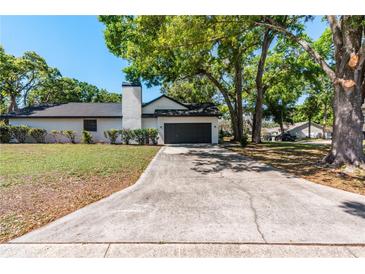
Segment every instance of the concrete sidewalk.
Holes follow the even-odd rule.
[[[238,258],[242,257],[251,258],[293,258],[297,257],[304,258],[326,258],[330,257],[335,258],[350,258],[365,257],[365,246],[339,246],[317,245],[282,245],[260,244],[134,244],[118,244],[91,243],[87,244],[6,244],[0,245],[0,251],[1,257],[28,258],[58,258],[56,257],[65,258],[81,257],[92,258],[129,258],[133,257],[154,258],[164,257],[175,258],[188,257],[192,258],[196,257],[205,258]]]
[[[0,246],[0,256],[23,254],[37,250],[37,254],[58,254],[62,256],[62,250],[71,250],[69,254],[92,256],[94,250],[98,257],[109,256],[189,256],[213,257],[252,256],[256,257],[297,256],[304,257],[331,256],[351,257],[364,256],[365,236],[365,197],[355,194],[309,182],[295,177],[222,148],[209,146],[171,146],[162,148],[138,182],[134,185],[109,197],[90,205],[12,241],[14,244]]]

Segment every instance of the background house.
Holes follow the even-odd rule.
[[[300,123],[295,123],[291,125],[287,126],[284,127],[284,131],[289,134],[296,137],[298,139],[300,139],[309,138],[309,122],[298,122]],[[330,139],[332,135],[331,129],[327,128],[326,127],[325,132],[323,126],[320,125],[312,122],[311,124],[310,133],[310,138],[319,138],[323,138],[323,133],[325,138],[326,139]],[[278,137],[281,133],[280,127],[276,127],[272,128],[263,128],[262,133],[264,140],[273,141],[274,141],[276,137]]]

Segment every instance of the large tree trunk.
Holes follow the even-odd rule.
[[[349,16],[326,16],[330,25],[335,51],[335,70],[327,64],[326,60],[306,41],[295,35],[271,18],[266,18],[269,23],[261,23],[261,25],[268,26],[285,34],[291,39],[299,44],[321,67],[334,84],[335,91],[334,102],[334,118],[332,144],[329,154],[324,158],[324,162],[336,165],[351,164],[349,165],[365,166],[365,157],[363,151],[363,138],[362,129],[364,117],[361,108],[365,95],[365,57],[364,26],[365,16]]]
[[[263,100],[264,94],[263,89],[257,89],[257,93],[255,105],[255,110],[253,118],[252,135],[252,142],[257,144],[261,142],[261,131],[262,127],[263,107]]]
[[[327,103],[325,103],[324,108],[323,123],[323,131],[322,129],[323,134],[322,138],[325,139],[326,139],[326,135],[327,119],[327,111],[328,113]]]
[[[239,141],[239,138],[237,124],[237,115],[235,111],[233,110],[231,111],[230,112],[231,124],[233,136],[235,138],[232,140],[236,141]]]
[[[309,118],[308,127],[308,137],[310,140],[311,136],[311,123],[312,125],[311,117]]]
[[[252,142],[256,143],[260,143],[261,141],[262,118],[263,114],[263,102],[265,90],[263,86],[262,81],[264,70],[265,63],[270,44],[273,38],[270,30],[267,30],[264,35],[263,43],[262,45],[261,54],[258,66],[258,69],[256,77],[256,88],[257,92],[255,106],[255,110],[253,118],[252,133]]]
[[[243,71],[241,63],[241,59],[239,55],[238,55],[235,62],[235,87],[236,105],[237,125],[237,141],[241,141],[243,137],[243,115],[242,98],[242,94],[243,82],[242,84],[243,78]]]
[[[230,116],[231,120],[231,124],[234,138],[234,141],[240,141],[241,139],[240,135],[238,127],[238,123],[237,106],[236,102],[234,102],[235,107],[233,107],[228,91],[221,82],[216,79],[210,72],[202,68],[201,73],[204,75],[215,85],[222,94],[229,111]]]
[[[10,95],[10,103],[8,108],[8,112],[11,112],[18,111],[18,107],[16,99],[16,96],[14,95]]]
[[[363,137],[362,128],[364,119],[361,107],[362,102],[360,90],[354,89],[351,91],[347,91],[339,84],[335,84],[334,109],[334,119],[332,141],[331,149],[328,155],[324,159],[325,162],[338,166],[345,164],[350,164],[358,166],[365,164],[365,158],[363,152]]]

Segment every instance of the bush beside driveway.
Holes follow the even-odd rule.
[[[155,146],[128,146],[65,144],[0,144],[0,242],[4,242],[45,224],[84,206],[105,197],[134,183],[160,148]]]

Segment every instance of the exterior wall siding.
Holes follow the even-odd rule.
[[[157,128],[155,129],[159,128],[157,126],[157,118],[142,118],[142,128]]]
[[[167,123],[211,123],[212,125],[212,143],[214,144],[218,143],[218,117],[158,117],[157,120],[157,127],[159,131],[159,144],[164,144],[164,124]]]
[[[156,109],[187,109],[187,108],[165,97],[161,97],[161,98],[150,104],[149,104],[142,108],[142,113],[147,114],[152,114],[154,113]]]
[[[46,140],[48,142],[53,142],[55,141],[53,137],[50,133],[53,130],[73,130],[77,132],[77,136],[76,140],[80,142],[81,133],[83,129],[83,118],[19,118],[14,119],[9,119],[9,125],[26,125],[33,128],[41,128],[46,129],[49,134],[47,135]],[[118,118],[97,118],[97,132],[90,132],[93,136],[94,141],[99,142],[106,142],[109,140],[104,137],[104,131],[111,129],[122,129],[122,119]],[[67,142],[67,138],[60,138],[62,142]],[[88,119],[94,119],[93,117]]]

